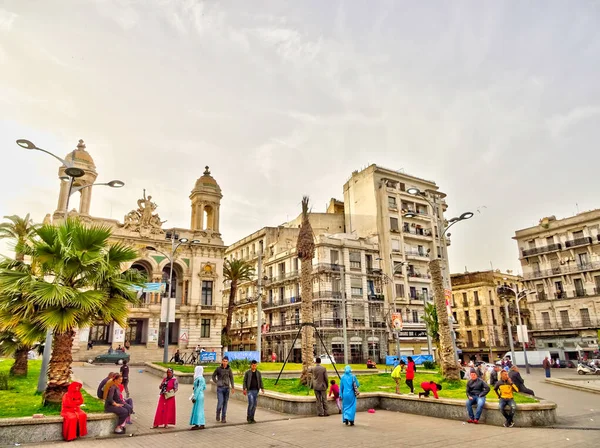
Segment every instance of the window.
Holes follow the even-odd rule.
[[[582,230],[580,231],[573,232],[573,239],[580,239],[584,238],[584,235]]]
[[[301,324],[300,323],[300,310],[298,309],[297,308],[294,312],[294,323],[297,325]]]
[[[269,300],[269,304],[272,305],[273,303],[273,290],[271,289],[269,289],[268,294]]]
[[[405,296],[404,284],[395,284],[395,289],[396,297],[404,298]]]
[[[562,326],[565,327],[570,327],[570,322],[569,317],[568,310],[561,310],[560,313],[560,317]]]
[[[466,332],[467,336],[467,343],[470,345],[474,344],[473,343],[472,333],[471,331],[468,331]]]
[[[285,274],[286,271],[285,266],[285,262],[281,263],[279,263],[279,274],[281,278],[283,278]]]
[[[388,207],[393,209],[397,209],[397,202],[395,197],[389,196],[388,197]]]
[[[419,322],[418,310],[413,310],[412,313],[412,322],[417,323]]]
[[[394,261],[393,264],[394,268],[393,274],[396,275],[402,276],[403,274],[402,269],[403,263],[401,262]]]
[[[551,236],[546,238],[546,243],[547,245],[551,245],[554,244],[554,236]]]
[[[493,294],[492,290],[488,290],[489,301],[489,305],[493,306],[494,305]]]
[[[574,279],[575,293],[577,297],[582,297],[586,295],[582,279]]]
[[[404,183],[400,183],[399,185],[400,189],[400,191],[406,191],[406,187]]]
[[[367,270],[372,270],[373,268],[373,256],[368,254],[369,255],[365,255],[365,259],[366,265]]]
[[[280,323],[281,325],[285,325],[286,323],[286,314],[285,312],[281,312],[280,315]]]
[[[202,281],[201,301],[201,305],[212,306],[213,288],[213,281]]]
[[[410,298],[412,299],[416,299],[417,297],[417,293],[416,288],[411,286],[410,289]]]
[[[349,253],[350,264],[350,268],[354,270],[360,270],[361,268],[361,253],[359,252],[354,252],[354,251]]]
[[[543,325],[545,329],[551,328],[551,324],[549,312],[543,312],[541,313],[542,317]]]
[[[210,338],[210,319],[201,319],[201,338]]]
[[[469,306],[468,302],[467,293],[465,292],[466,293],[462,293],[462,297],[463,307],[467,307]]]
[[[493,309],[491,309],[492,324],[495,325],[497,325],[497,323],[495,315],[495,310]]]
[[[298,272],[299,264],[298,258],[294,258],[293,261],[293,270],[296,272]]]
[[[479,336],[479,340],[482,342],[486,341],[485,340],[485,335],[483,330],[479,330],[478,332]]]
[[[331,264],[338,264],[339,260],[339,252],[336,250],[330,250],[330,256]]]
[[[586,308],[587,309],[579,309],[582,323],[582,325],[586,326],[590,326],[591,324],[589,312],[590,311]]]
[[[423,300],[427,301],[428,299],[428,289],[426,288],[422,288],[422,290]]]
[[[357,278],[353,277],[352,279],[351,277],[351,292],[352,296],[358,297],[362,297],[363,293],[362,282],[362,278]]]
[[[391,242],[392,253],[393,252],[400,252],[400,241],[396,239],[392,239]]]
[[[391,217],[390,220],[390,228],[392,232],[399,232],[398,218]]]
[[[480,310],[476,310],[476,321],[477,325],[482,325],[482,321],[481,312]]]
[[[464,312],[465,320],[465,325],[471,325],[470,318],[469,310]]]
[[[108,344],[108,339],[110,332],[110,325],[98,324],[100,325],[95,325],[90,328],[89,339],[95,343],[104,344]]]
[[[367,279],[367,287],[368,295],[371,296],[375,296],[375,286],[374,281],[369,279],[368,281]]]
[[[280,287],[279,290],[279,296],[280,302],[284,300],[285,295],[285,291],[284,287]]]
[[[476,306],[480,306],[479,298],[478,293],[478,291],[474,291],[474,305]]]

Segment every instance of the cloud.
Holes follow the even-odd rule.
[[[0,9],[0,31],[9,32],[12,28],[13,24],[19,15],[16,14],[3,9]]]
[[[594,106],[583,106],[572,109],[565,114],[559,114],[552,117],[548,120],[548,128],[553,137],[556,138],[570,131],[570,129],[583,122],[600,114],[600,106]]]

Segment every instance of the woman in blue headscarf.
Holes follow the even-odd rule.
[[[358,392],[360,385],[355,375],[351,374],[351,368],[348,364],[345,368],[345,373],[342,375],[340,383],[340,396],[342,399],[343,424],[354,426]]]
[[[206,428],[205,427],[204,398],[204,392],[206,388],[206,383],[203,374],[203,366],[196,366],[195,369],[194,375],[193,394],[191,398],[193,405],[190,420],[190,425],[193,425],[191,430],[198,430]]]

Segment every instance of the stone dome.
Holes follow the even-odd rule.
[[[65,161],[72,162],[75,167],[91,171],[95,171],[96,167],[94,162],[90,154],[86,150],[86,146],[83,140],[80,138],[76,149],[69,153],[65,157]]]
[[[212,177],[208,166],[206,166],[204,171],[203,176],[198,179],[195,184],[194,190],[212,190],[220,193],[221,189],[215,179]]]

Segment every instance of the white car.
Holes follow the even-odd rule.
[[[330,356],[326,354],[324,354],[319,356],[320,360],[321,358],[321,364],[335,364],[336,362],[333,356]],[[316,358],[315,357],[313,361],[316,362]]]

